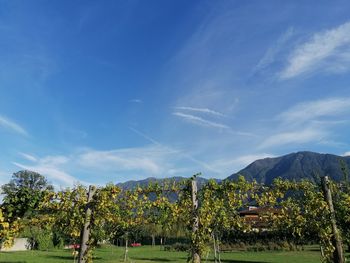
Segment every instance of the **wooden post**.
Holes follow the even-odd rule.
[[[343,263],[345,262],[342,244],[342,240],[338,229],[336,223],[335,213],[332,198],[331,188],[330,190],[329,185],[330,182],[328,176],[324,176],[323,178],[322,176],[322,184],[325,201],[326,201],[329,207],[331,215],[331,220],[333,236],[333,242],[335,249],[335,250],[333,254],[333,259],[335,263]]]
[[[128,258],[128,232],[126,232],[125,237],[125,243],[124,258],[124,262],[126,262]]]
[[[91,216],[92,212],[91,210],[90,203],[96,190],[96,188],[95,187],[90,185],[87,197],[87,203],[85,211],[85,220],[83,228],[81,232],[80,243],[80,247],[79,254],[78,263],[85,263],[87,259],[86,258],[88,250],[89,243]]]
[[[221,254],[220,247],[220,243],[219,236],[216,241],[217,250],[218,256],[218,262],[221,263]]]
[[[197,244],[198,240],[197,239],[199,227],[198,207],[198,200],[197,191],[198,193],[197,184],[196,178],[195,175],[191,182],[192,190],[192,212],[193,218],[192,233],[193,237],[195,237],[192,241],[192,262],[195,263],[200,263],[201,261],[199,248],[199,244]]]
[[[155,247],[155,234],[153,234],[151,235],[152,241],[152,247]]]
[[[214,231],[212,234],[213,242],[214,256],[214,263],[217,263],[217,252],[216,241]]]

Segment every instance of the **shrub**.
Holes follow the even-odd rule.
[[[29,242],[29,248],[32,249],[42,250],[46,250],[54,248],[53,238],[53,234],[50,230],[42,229],[38,227],[32,227],[27,229],[24,233],[24,237],[28,238]]]
[[[164,246],[164,250],[167,251],[188,251],[190,248],[189,244],[181,243],[174,243],[176,244],[168,245]]]

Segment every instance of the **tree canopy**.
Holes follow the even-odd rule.
[[[49,184],[45,177],[33,171],[24,170],[14,173],[10,182],[6,184],[1,187],[1,192],[4,196],[2,205],[3,210],[7,217],[12,218],[23,217],[27,214],[30,213],[36,209],[39,203],[42,198],[43,193],[48,190],[53,190],[53,186]]]

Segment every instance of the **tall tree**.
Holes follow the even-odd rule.
[[[10,182],[6,184],[1,187],[1,192],[4,196],[2,205],[1,206],[3,210],[7,217],[16,219],[24,217],[32,213],[38,206],[43,196],[44,191],[53,190],[53,187],[47,182],[46,178],[38,173],[32,171],[25,170],[14,173]]]

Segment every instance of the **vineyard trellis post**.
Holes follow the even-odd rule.
[[[193,219],[192,226],[192,262],[195,263],[200,263],[201,261],[199,248],[199,244],[196,243],[200,240],[198,240],[199,223],[198,206],[198,189],[197,184],[196,177],[194,176],[191,182],[192,202],[192,221]]]
[[[334,208],[333,203],[332,197],[332,193],[330,187],[329,188],[330,181],[328,176],[324,176],[323,178],[322,176],[322,186],[325,200],[327,203],[330,210],[331,218],[331,222],[333,235],[335,250],[333,254],[333,258],[335,263],[343,263],[345,262],[343,250],[342,241],[339,231],[337,227]]]
[[[91,218],[92,212],[90,204],[94,195],[96,191],[95,187],[90,185],[89,188],[87,196],[87,202],[85,212],[85,216],[84,225],[81,233],[80,240],[80,247],[79,254],[78,263],[84,263],[88,260],[86,260],[87,254],[89,248],[88,245],[91,227]]]

